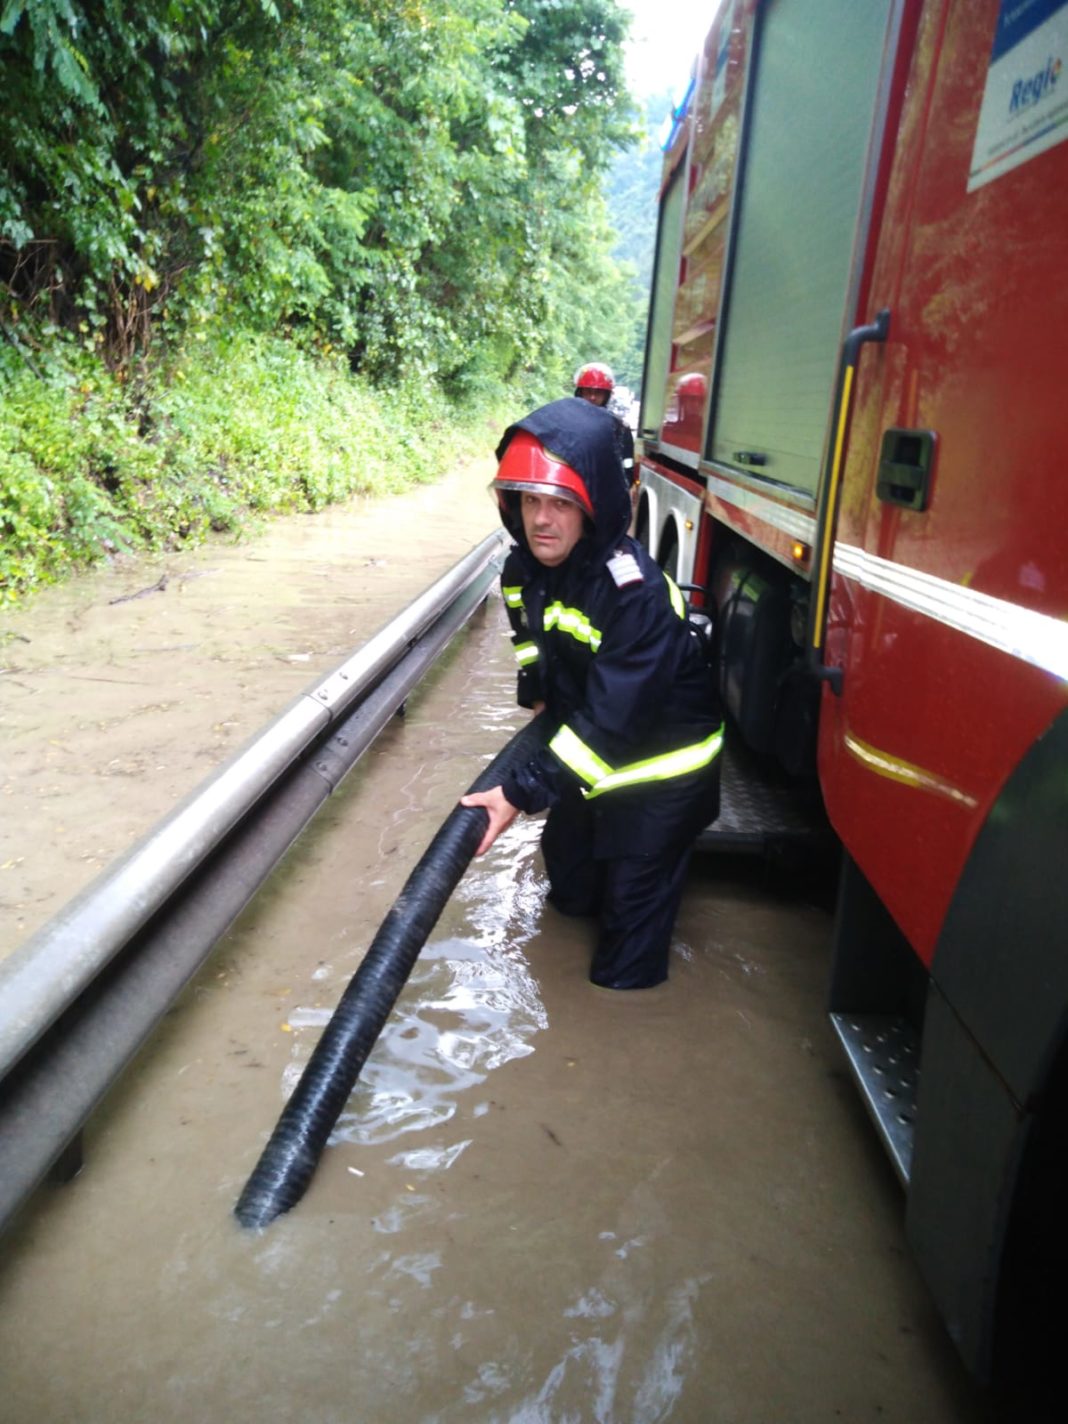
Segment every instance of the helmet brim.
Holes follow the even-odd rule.
[[[543,446],[541,442],[527,431],[520,429],[513,435],[501,458],[495,482],[497,488],[570,499],[592,519],[595,515],[593,504],[581,475],[571,466]]]
[[[539,495],[563,499],[573,504],[589,517],[593,518],[593,510],[589,503],[588,498],[565,485],[496,478],[489,487],[491,493],[506,491]]]

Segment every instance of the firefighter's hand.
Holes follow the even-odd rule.
[[[533,716],[538,716],[545,710],[546,704],[544,700],[536,700],[531,704],[531,709]]]
[[[501,787],[497,786],[485,792],[473,793],[463,796],[460,804],[467,806],[482,806],[486,808],[489,818],[486,832],[475,853],[479,856],[483,855],[492,845],[499,835],[510,826],[519,813],[518,809],[507,800]]]

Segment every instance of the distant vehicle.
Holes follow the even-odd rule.
[[[630,387],[617,385],[614,390],[608,408],[636,434],[640,410],[640,403],[636,395]]]
[[[759,767],[818,790],[844,853],[830,997],[831,1019],[907,1193],[907,1235],[964,1361],[983,1379],[1012,1364],[1046,1381],[1054,1375],[1064,1336],[1068,1226],[1068,349],[1068,2],[1006,0],[725,0],[667,136],[640,422],[639,533],[666,571],[706,590],[730,735]]]

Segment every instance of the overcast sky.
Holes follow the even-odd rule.
[[[692,62],[719,6],[719,0],[620,0],[621,6],[634,16],[628,50],[628,76],[636,97],[671,89],[682,89],[686,83]]]

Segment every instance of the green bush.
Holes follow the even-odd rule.
[[[294,341],[238,333],[216,341],[194,341],[137,383],[124,383],[97,358],[73,347],[58,347],[48,371],[6,368],[0,414],[0,602],[10,602],[82,565],[137,548],[167,549],[202,539],[211,531],[240,530],[250,514],[313,510],[356,494],[384,494],[438,477],[460,458],[487,451],[496,430],[521,402],[490,386],[462,401],[448,401],[436,387],[412,384],[388,391],[372,389],[335,357],[303,351]]]

